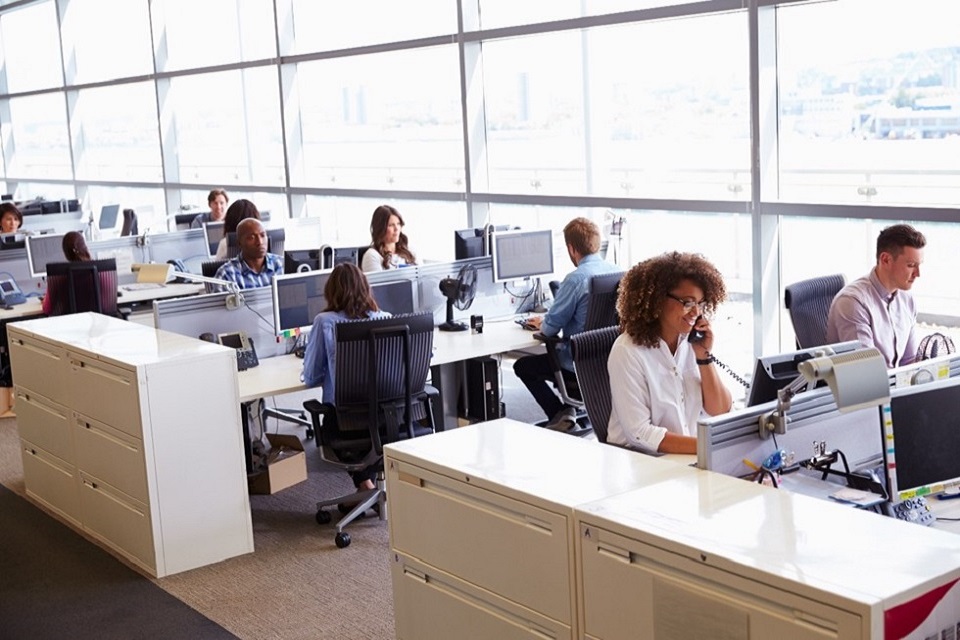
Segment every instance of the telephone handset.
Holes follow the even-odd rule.
[[[712,354],[708,352],[709,359],[719,367],[724,370],[738,382],[748,389],[750,388],[751,384],[737,374],[727,365],[719,360]],[[703,341],[706,335],[705,332],[692,328],[688,335],[687,339],[689,343],[694,344]],[[699,322],[702,316],[698,316],[695,322],[695,326]]]
[[[688,335],[688,342],[692,344],[701,342],[705,337],[705,332],[697,330],[694,326]],[[703,316],[698,316],[694,324],[696,325],[700,320]]]
[[[250,368],[258,366],[259,362],[253,342],[244,331],[236,331],[238,332],[216,334],[210,333],[204,333],[200,335],[200,339],[221,344],[228,347],[234,348],[236,351],[238,371],[243,371]]]

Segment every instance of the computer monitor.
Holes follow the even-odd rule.
[[[493,278],[495,282],[504,282],[552,274],[554,270],[553,231],[544,230],[495,232],[492,236],[493,240],[492,245]]]
[[[205,241],[209,251],[209,255],[212,257],[216,255],[220,241],[224,236],[224,222],[220,221],[218,222],[208,222],[203,225]]]
[[[44,214],[53,214],[65,212],[61,201],[44,201],[40,203],[41,213]]]
[[[101,209],[98,226],[101,231],[108,231],[116,229],[120,211],[120,204],[112,204],[110,205],[104,205]]]
[[[13,232],[9,233],[0,234],[0,250],[8,249],[25,248],[25,234],[18,232]]]
[[[890,403],[880,407],[881,438],[888,495],[889,500],[894,503],[914,497],[940,493],[949,488],[960,487],[960,411],[960,378],[951,378],[931,383],[892,389]]]
[[[391,282],[372,284],[371,287],[374,298],[381,310],[386,311],[394,315],[416,312],[416,307],[414,296],[413,280],[404,280]]]
[[[46,235],[29,235],[26,239],[26,249],[31,277],[45,277],[47,264],[51,262],[61,262],[65,260],[62,246],[64,234],[50,234]]]
[[[291,337],[310,330],[316,315],[325,309],[327,304],[323,291],[331,271],[311,271],[309,272],[278,275],[273,278],[272,283],[273,310],[275,334],[282,337]]]
[[[484,255],[483,236],[483,229],[479,228],[471,229],[455,230],[455,259],[459,260],[463,259],[481,257]]]
[[[757,359],[746,406],[753,406],[777,399],[777,392],[789,384],[799,375],[798,364],[816,356],[816,351],[828,348],[832,349],[834,353],[842,353],[851,351],[861,348],[857,340],[834,344],[767,356],[763,356]]]
[[[289,250],[284,252],[284,272],[288,274],[309,271],[315,271],[321,269],[321,254],[318,248],[313,250]]]
[[[190,229],[191,225],[196,218],[201,215],[209,214],[209,212],[195,211],[194,212],[184,213],[179,213],[174,215],[175,226],[177,230],[186,230]]]

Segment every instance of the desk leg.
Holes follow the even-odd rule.
[[[435,418],[439,430],[453,429],[459,425],[458,402],[462,387],[462,382],[464,378],[462,374],[463,362],[453,362],[431,367],[431,384],[438,389],[440,396],[440,402],[442,414],[439,418]]]
[[[246,470],[248,475],[252,473],[253,469],[252,464],[252,449],[250,439],[250,429],[248,413],[248,409],[250,402],[241,403],[241,415],[242,433]]]

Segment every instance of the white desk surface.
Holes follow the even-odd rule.
[[[196,295],[204,293],[204,285],[200,283],[170,283],[160,287],[130,291],[125,289],[123,284],[118,287],[118,306],[148,302],[159,299]],[[26,303],[14,306],[11,310],[0,309],[0,319],[9,319],[32,315],[42,314],[41,297],[30,296]]]
[[[498,322],[485,325],[483,334],[473,334],[469,331],[457,332],[444,332],[435,329],[432,365],[442,365],[472,358],[521,349],[535,348],[541,344],[534,339],[532,332],[524,330],[512,322]],[[304,360],[292,355],[283,355],[270,358],[261,359],[259,366],[239,373],[239,392],[241,402],[304,390],[306,386],[299,380]]]
[[[201,283],[167,283],[160,287],[129,290],[124,287],[128,285],[119,285],[118,290],[118,305],[124,305],[140,303],[161,299],[198,295],[205,292],[205,285]]]

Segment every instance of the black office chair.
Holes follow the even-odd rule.
[[[570,344],[579,387],[590,423],[598,440],[604,444],[607,440],[608,425],[612,407],[611,393],[607,363],[609,354],[615,341],[621,333],[618,325],[582,332],[571,337]]]
[[[220,266],[227,262],[227,259],[221,259],[219,260],[215,260],[205,261],[201,263],[201,274],[205,277],[216,277],[216,274]],[[219,291],[217,285],[210,283],[204,283],[204,289],[206,293],[211,293]]]
[[[588,284],[587,310],[584,331],[618,325],[619,321],[616,310],[616,302],[620,281],[623,276],[623,271],[593,276]],[[560,362],[558,348],[561,343],[569,341],[571,337],[545,336],[538,332],[534,337],[545,344],[554,376],[554,383],[563,403],[581,410],[584,408],[578,377],[563,369]],[[579,429],[567,432],[578,436],[590,432],[590,424],[582,424]]]
[[[789,313],[794,330],[798,349],[806,349],[827,344],[827,322],[829,310],[834,296],[845,286],[845,278],[841,273],[797,282],[786,287],[784,294],[784,304]]]
[[[117,317],[122,317],[118,311],[117,302],[118,281],[115,258],[91,261],[47,263],[47,294],[50,298],[51,309],[50,315],[63,315],[91,311]]]
[[[323,507],[361,501],[337,522],[335,542],[340,549],[350,545],[350,537],[343,528],[371,508],[378,509],[381,519],[385,516],[385,486],[383,470],[383,445],[432,432],[434,428],[431,398],[437,391],[426,384],[433,344],[434,321],[432,313],[425,312],[368,320],[344,321],[335,325],[337,352],[335,371],[335,405],[324,404],[316,400],[305,401],[304,406],[311,414],[322,459],[346,471],[359,472],[373,465],[380,465],[375,489],[318,501],[316,518],[319,524],[327,524],[332,517]],[[427,421],[429,427],[421,426],[420,421]]]

